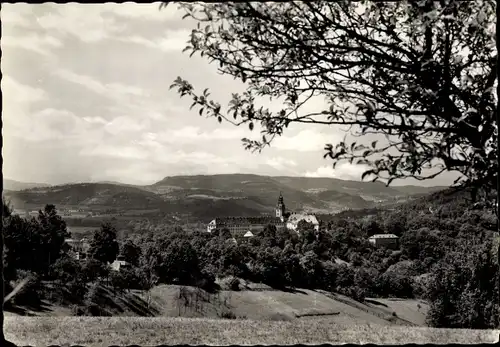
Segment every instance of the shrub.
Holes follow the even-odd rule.
[[[367,291],[366,289],[358,286],[353,286],[349,288],[348,289],[346,293],[347,295],[357,301],[361,302],[365,300]]]
[[[125,276],[119,271],[111,271],[110,276],[111,284],[115,290],[118,289],[119,291],[123,291],[124,289],[128,288],[128,282]]]
[[[240,281],[237,277],[231,276],[230,276],[220,280],[220,284],[222,289],[226,290],[235,291],[239,291],[240,287]]]
[[[216,292],[219,288],[215,281],[216,280],[215,276],[211,273],[204,272],[198,280],[196,286],[206,291],[211,293]]]
[[[218,314],[219,318],[226,319],[237,319],[237,317],[233,312],[228,310],[224,310]]]
[[[52,264],[49,270],[50,276],[53,279],[59,280],[64,283],[76,279],[82,275],[82,267],[79,262],[67,256],[65,256],[56,260],[55,264]]]
[[[93,282],[100,278],[108,276],[109,270],[107,266],[101,262],[97,260],[93,259],[88,259],[82,269],[82,275],[86,282]]]
[[[41,282],[39,276],[33,272],[20,270],[18,273],[18,279],[13,282],[12,288],[16,288],[21,282],[27,280],[23,287],[16,293],[11,300],[11,303],[15,305],[26,305],[34,307],[39,307],[41,303],[40,293],[42,288]]]
[[[285,314],[281,313],[274,313],[270,315],[268,319],[271,321],[289,321],[293,320],[293,318]]]
[[[235,291],[239,291],[240,287],[240,280],[238,278],[234,277],[230,280],[229,285],[230,290]]]
[[[81,305],[72,305],[71,307],[71,311],[74,316],[85,316],[86,314],[86,307]]]

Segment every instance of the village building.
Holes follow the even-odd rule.
[[[90,248],[90,244],[86,238],[82,238],[81,240],[70,239],[66,239],[63,248],[66,251],[71,255],[77,260],[83,260],[87,258],[87,255]]]
[[[254,235],[251,231],[247,231],[243,236],[246,238],[251,237],[255,236]]]
[[[287,220],[286,227],[290,230],[297,231],[298,226],[299,222],[304,221],[305,221],[313,225],[315,230],[318,231],[319,229],[319,223],[316,217],[316,216],[308,214],[296,213],[291,213]]]
[[[393,234],[375,234],[368,238],[368,241],[377,247],[384,247],[392,249],[397,249],[399,246],[399,237]]]
[[[232,234],[247,237],[252,237],[268,225],[274,225],[279,231],[287,228],[294,231],[297,231],[297,226],[300,221],[303,220],[313,224],[317,231],[319,228],[319,224],[317,218],[313,215],[287,212],[283,197],[280,191],[280,193],[275,210],[275,216],[238,217],[219,217],[212,220],[207,226],[207,232],[211,232],[217,229],[219,230],[228,229]]]
[[[125,261],[124,257],[120,256],[119,255],[113,263],[111,263],[111,269],[114,271],[121,271],[122,269],[126,269],[131,268],[131,264],[126,261]]]

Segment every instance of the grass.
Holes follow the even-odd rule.
[[[428,309],[428,305],[424,302],[417,300],[390,299],[389,299],[380,299],[376,298],[371,300],[385,305],[387,310],[397,313],[397,317],[410,321],[418,325],[423,326],[425,325],[425,320]]]
[[[363,303],[339,294],[303,289],[292,291],[281,291],[257,284],[250,284],[251,290],[231,291],[223,290],[217,293],[211,294],[187,286],[187,301],[178,298],[180,287],[176,285],[158,285],[149,292],[136,290],[130,291],[116,291],[105,286],[99,287],[99,306],[113,316],[150,316],[218,319],[224,313],[230,312],[237,317],[255,320],[287,321],[321,316],[327,317],[335,324],[366,324],[420,326],[425,326],[425,312],[427,305],[421,302],[421,310],[417,310],[417,300],[390,300],[376,299]],[[44,312],[32,312],[20,306],[17,310],[10,310],[12,314],[39,316],[71,315],[68,304],[62,305],[55,301],[48,300]],[[53,297],[64,297],[68,292],[56,292]],[[146,307],[151,293],[151,306]]]
[[[295,292],[287,292],[265,288],[259,290],[223,291],[208,301],[198,301],[198,310],[182,307],[180,317],[216,318],[221,308],[220,302],[227,301],[225,309],[229,310],[238,317],[245,317],[252,320],[276,320],[281,317],[285,320],[290,320],[306,316],[330,316],[332,321],[341,324],[355,324],[370,323],[384,325],[406,325],[425,326],[425,315],[417,311],[416,300],[400,300],[408,305],[403,313],[398,302],[392,302],[393,307],[383,307],[376,305],[361,303],[340,294],[326,294],[321,291],[315,291],[304,289],[300,289]],[[179,315],[179,305],[176,299],[179,292],[179,287],[174,285],[161,285],[152,289],[151,296],[154,307],[159,311],[161,316],[174,317]],[[402,319],[392,317],[392,312],[403,315]],[[147,294],[138,292],[145,300]],[[422,306],[426,308],[426,304],[422,302]]]
[[[215,344],[219,345],[294,344],[353,343],[394,344],[409,343],[424,344],[428,343],[439,344],[493,343],[498,341],[499,331],[488,330],[440,329],[388,326],[373,324],[339,324],[332,322],[330,318],[300,319],[289,322],[238,320],[225,320],[186,318],[150,318],[128,317],[97,318],[91,317],[30,317],[8,316],[5,320],[5,336],[11,341],[19,345],[43,346],[64,344],[94,346],[123,345],[196,344]]]

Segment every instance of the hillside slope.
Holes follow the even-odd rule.
[[[148,292],[140,290],[118,291],[106,286],[100,285],[96,287],[96,295],[93,300],[98,305],[99,315],[158,317],[179,317],[220,318],[223,313],[231,312],[234,316],[254,320],[281,320],[290,321],[298,319],[310,319],[327,316],[332,322],[350,324],[359,323],[387,325],[414,326],[425,326],[426,303],[416,300],[393,300],[389,306],[386,300],[372,299],[362,303],[343,295],[317,290],[300,289],[288,291],[275,290],[263,284],[247,283],[247,289],[236,291],[221,290],[214,293],[209,293],[199,288],[174,285],[158,285]],[[43,301],[43,310],[8,305],[5,309],[8,315],[57,316],[67,316],[72,314],[70,307],[76,303],[70,293],[49,283],[44,284],[53,291],[53,297],[58,297],[64,305]],[[180,290],[184,290],[185,299],[179,300]],[[417,302],[422,307],[417,310]]]
[[[405,300],[393,301],[391,306],[373,299],[365,303],[358,302],[343,295],[305,289],[288,292],[265,288],[258,290],[222,291],[216,294],[211,294],[188,287],[189,305],[185,305],[178,300],[180,286],[170,285],[161,285],[154,288],[151,292],[152,303],[160,315],[172,317],[176,316],[191,317],[217,318],[221,311],[230,311],[238,317],[243,317],[254,320],[282,320],[309,319],[317,317],[329,317],[333,322],[342,323],[370,323],[384,325],[425,326],[426,303],[415,300]],[[421,309],[417,309],[417,303],[421,305]],[[140,295],[145,299],[147,294]]]
[[[14,206],[22,209],[24,205],[35,205],[42,206],[49,203],[58,206],[96,206],[137,208],[155,208],[161,205],[163,199],[158,195],[136,187],[111,184],[95,183],[81,183],[39,188],[34,188],[22,191],[9,192],[5,192],[6,197],[10,198]]]

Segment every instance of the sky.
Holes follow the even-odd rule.
[[[356,165],[342,164],[333,169],[331,161],[323,158],[325,143],[335,144],[343,139],[345,129],[321,126],[292,126],[269,147],[257,154],[244,149],[240,138],[260,138],[258,131],[216,122],[213,118],[200,117],[196,109],[190,110],[190,101],[179,97],[175,90],[168,90],[173,80],[180,76],[193,84],[197,90],[210,89],[213,98],[226,106],[232,92],[244,91],[244,85],[230,77],[219,74],[215,65],[202,58],[182,52],[196,23],[183,18],[174,5],[160,11],[159,3],[149,4],[126,3],[122,4],[2,4],[2,54],[3,130],[3,176],[17,181],[57,184],[74,182],[115,181],[132,184],[151,184],[167,176],[183,175],[233,173],[320,177],[330,177],[359,181],[366,167]],[[424,182],[405,180],[394,184],[437,185],[450,185],[456,175],[444,174],[433,180]],[[324,108],[322,100],[313,100],[305,106],[305,111]],[[270,108],[280,108],[275,102]],[[373,140],[367,136],[366,142]]]

